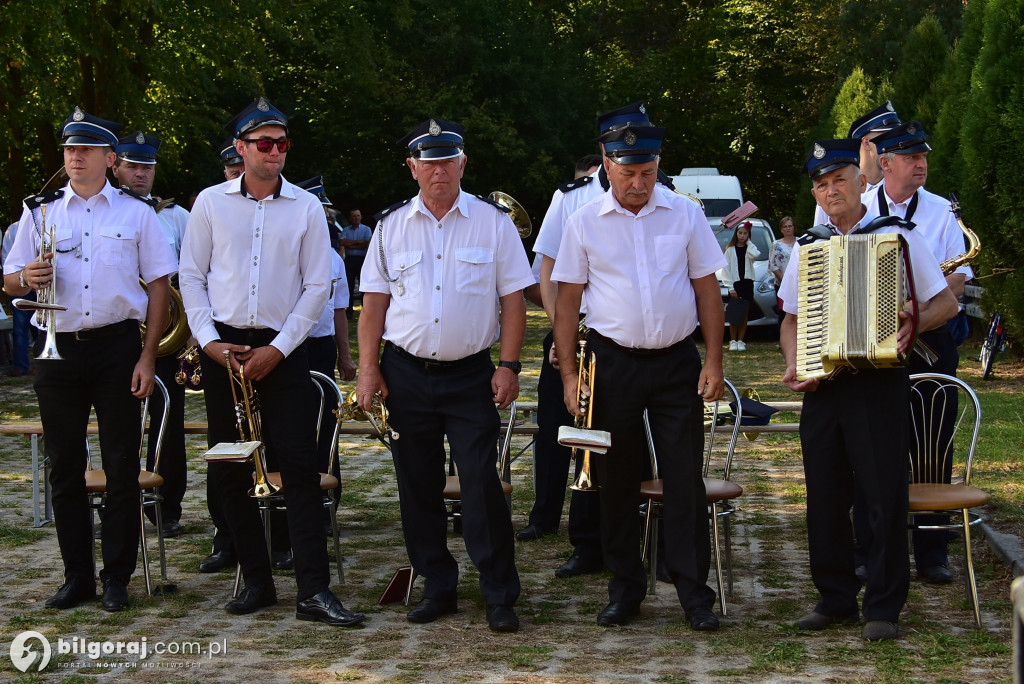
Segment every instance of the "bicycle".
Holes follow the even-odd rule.
[[[983,380],[989,378],[996,354],[1005,351],[1007,343],[1006,336],[1001,315],[995,311],[990,317],[989,328],[987,334],[980,351],[978,359],[982,366],[983,372]]]

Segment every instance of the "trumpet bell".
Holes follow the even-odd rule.
[[[492,201],[508,209],[509,215],[516,227],[519,235],[524,240],[532,234],[532,223],[527,212],[523,206],[511,196],[506,193],[499,191],[494,191],[487,197]]]

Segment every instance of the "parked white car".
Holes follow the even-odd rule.
[[[775,291],[775,278],[768,270],[768,256],[772,242],[776,239],[770,225],[766,220],[755,218],[745,219],[751,222],[751,240],[755,243],[760,254],[754,265],[754,292],[755,302],[764,314],[763,318],[748,321],[748,326],[775,326],[778,322],[778,303]],[[733,236],[735,229],[722,228],[721,219],[709,219],[709,223],[724,253],[727,245]],[[719,279],[724,304],[729,298],[729,291]]]

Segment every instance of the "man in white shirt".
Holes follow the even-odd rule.
[[[782,380],[791,390],[804,393],[800,432],[807,491],[807,521],[811,576],[821,597],[813,612],[796,621],[800,629],[819,630],[856,618],[861,583],[855,573],[853,541],[849,513],[856,495],[858,508],[863,506],[870,524],[871,542],[867,548],[867,577],[862,610],[866,623],[862,636],[869,641],[895,639],[899,634],[897,623],[910,586],[906,526],[908,505],[909,377],[906,368],[868,369],[839,373],[824,381],[796,379],[799,270],[802,246],[820,238],[808,233],[795,244],[779,293],[786,315],[779,335],[787,368]],[[860,201],[865,181],[858,168],[860,144],[854,139],[815,141],[803,168],[812,179],[812,193],[829,217],[828,227],[833,236],[862,232],[900,233],[908,241],[919,312],[918,329],[932,330],[956,313],[956,303],[933,257],[902,220],[894,216],[880,218]],[[900,313],[899,350],[907,354],[913,341],[913,325],[908,314]]]
[[[160,474],[165,481],[159,490],[162,496],[161,513],[163,536],[171,538],[180,536],[184,530],[180,522],[182,507],[181,503],[187,487],[184,420],[185,387],[177,383],[175,376],[180,367],[176,356],[187,344],[187,335],[180,347],[156,358],[156,373],[166,388],[170,398],[161,451]],[[184,208],[172,203],[160,202],[152,196],[157,164],[156,156],[161,144],[160,138],[138,131],[118,140],[115,150],[116,156],[112,172],[120,188],[129,188],[157,209],[157,220],[177,262],[189,214]],[[154,425],[163,412],[163,399],[161,393],[155,393],[149,402],[149,412]],[[151,438],[148,442],[146,470],[153,471],[155,463],[156,440]],[[148,508],[147,513],[152,521],[156,522],[155,514]],[[171,286],[175,287],[178,281],[173,276]]]
[[[513,608],[521,590],[514,559],[512,522],[496,468],[499,419],[497,408],[505,408],[519,395],[519,357],[526,325],[524,290],[534,282],[516,228],[502,207],[462,191],[460,183],[466,164],[461,125],[433,118],[419,125],[399,142],[409,150],[408,166],[421,191],[416,196],[381,212],[360,277],[364,298],[359,324],[360,369],[356,393],[361,407],[369,410],[374,393],[385,397],[392,424],[401,437],[392,441],[407,551],[414,570],[425,578],[423,600],[407,614],[410,621],[425,624],[457,610],[458,565],[447,548],[447,523],[443,499],[445,480],[445,435],[460,478],[463,531],[467,551],[479,571],[489,629],[502,632],[515,631],[520,624]],[[491,362],[490,347],[501,338],[498,368]],[[377,357],[383,339],[385,351]]]
[[[912,121],[896,127],[875,139],[884,182],[864,195],[862,201],[882,215],[898,216],[915,224],[915,235],[920,238],[940,264],[965,253],[964,238],[949,201],[924,189],[928,170],[929,138],[920,122]],[[950,583],[954,578],[948,567],[948,536],[946,530],[927,530],[915,529],[912,534],[915,563],[919,575],[929,583]],[[909,373],[940,373],[955,376],[959,361],[959,354],[949,326],[945,324],[923,333],[919,336],[939,357],[932,365],[917,353],[910,357]],[[972,269],[964,264],[945,276],[947,284],[956,298],[963,295],[965,283],[973,277]],[[933,450],[929,454],[933,462],[927,466],[926,471],[935,472],[942,466],[945,481],[950,482],[952,458],[941,458],[942,464],[937,463],[940,455]],[[942,443],[950,443],[956,418],[956,402],[947,402],[943,428],[948,438]],[[949,516],[927,514],[916,517],[918,524],[948,524]],[[855,508],[855,523],[860,542],[863,523]],[[911,460],[917,466],[918,458]],[[920,419],[915,424],[924,424]]]
[[[317,402],[303,342],[328,303],[331,252],[323,210],[318,200],[285,180],[282,173],[289,144],[286,116],[262,97],[241,111],[229,125],[246,169],[241,177],[203,190],[195,202],[182,248],[180,282],[190,326],[201,348],[210,444],[237,440],[234,403],[226,368],[225,351],[236,374],[243,363],[245,375],[259,396],[264,442],[275,454],[281,475],[298,589],[296,619],[353,627],[366,617],[347,610],[329,589],[329,565],[323,536],[321,483],[315,461]],[[222,493],[223,508],[246,583],[239,597],[224,606],[229,613],[246,614],[277,603],[270,558],[262,539],[263,530],[256,502],[246,493],[252,485],[251,468],[240,464],[210,463],[207,474]]]
[[[638,612],[648,587],[639,543],[641,528],[636,506],[648,455],[643,423],[643,410],[648,411],[664,487],[665,564],[693,630],[717,630],[719,622],[711,609],[716,595],[706,582],[710,565],[708,510],[703,481],[703,401],[719,399],[724,387],[722,364],[723,311],[716,273],[726,262],[705,217],[694,202],[656,184],[664,128],[628,124],[599,137],[604,146],[604,166],[612,189],[575,212],[568,220],[551,277],[559,285],[555,307],[554,336],[567,406],[572,415],[581,415],[577,399],[578,375],[575,349],[581,298],[587,296],[588,350],[597,355],[600,378],[592,397],[593,428],[612,432],[612,449],[595,459],[600,492],[604,564],[614,575],[609,584],[609,602],[596,619],[601,626],[626,625]],[[706,344],[704,367],[692,336],[699,319]]]
[[[108,483],[102,534],[103,566],[99,576],[104,586],[102,604],[105,611],[121,611],[128,603],[127,585],[136,566],[139,540],[139,444],[140,399],[152,394],[156,350],[168,313],[169,277],[176,269],[175,259],[165,241],[152,208],[138,198],[114,189],[106,180],[106,170],[113,165],[120,124],[100,119],[77,107],[62,127],[63,157],[69,183],[63,189],[27,198],[15,242],[4,264],[4,288],[16,298],[34,289],[45,302],[41,289],[56,283],[56,303],[68,308],[53,313],[58,358],[37,361],[35,384],[51,470],[55,523],[65,569],[65,583],[45,605],[65,610],[95,596],[91,519],[84,475],[88,458],[86,436],[90,409],[95,408],[99,426],[102,463]],[[145,339],[140,347],[139,321],[148,322]],[[40,235],[47,239],[40,256]],[[139,283],[140,278],[147,283],[148,295]],[[54,243],[49,242],[49,231],[54,230]]]

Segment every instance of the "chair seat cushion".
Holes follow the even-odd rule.
[[[106,491],[107,487],[107,481],[104,469],[95,469],[85,471],[86,493],[101,493]],[[142,470],[139,475],[139,485],[141,490],[150,489],[164,485],[164,479],[158,474]]]
[[[461,500],[461,488],[459,476],[447,476],[443,494],[444,499],[449,500]],[[509,496],[513,489],[511,484],[501,480],[502,489],[505,496]]]
[[[733,482],[714,478],[703,478],[708,501],[722,501],[736,498],[742,495],[743,491],[741,486]],[[650,499],[661,502],[664,498],[663,479],[642,481],[641,486],[641,496],[646,499]]]
[[[988,503],[990,496],[987,492],[974,487],[955,484],[911,483],[909,487],[909,511],[939,511],[956,510],[978,506]]]
[[[339,483],[338,479],[334,475],[323,473],[319,473],[320,483],[320,488],[324,491],[331,490],[337,487]],[[279,488],[283,486],[280,472],[267,472],[267,479],[271,484]],[[255,483],[255,472],[252,479]]]

